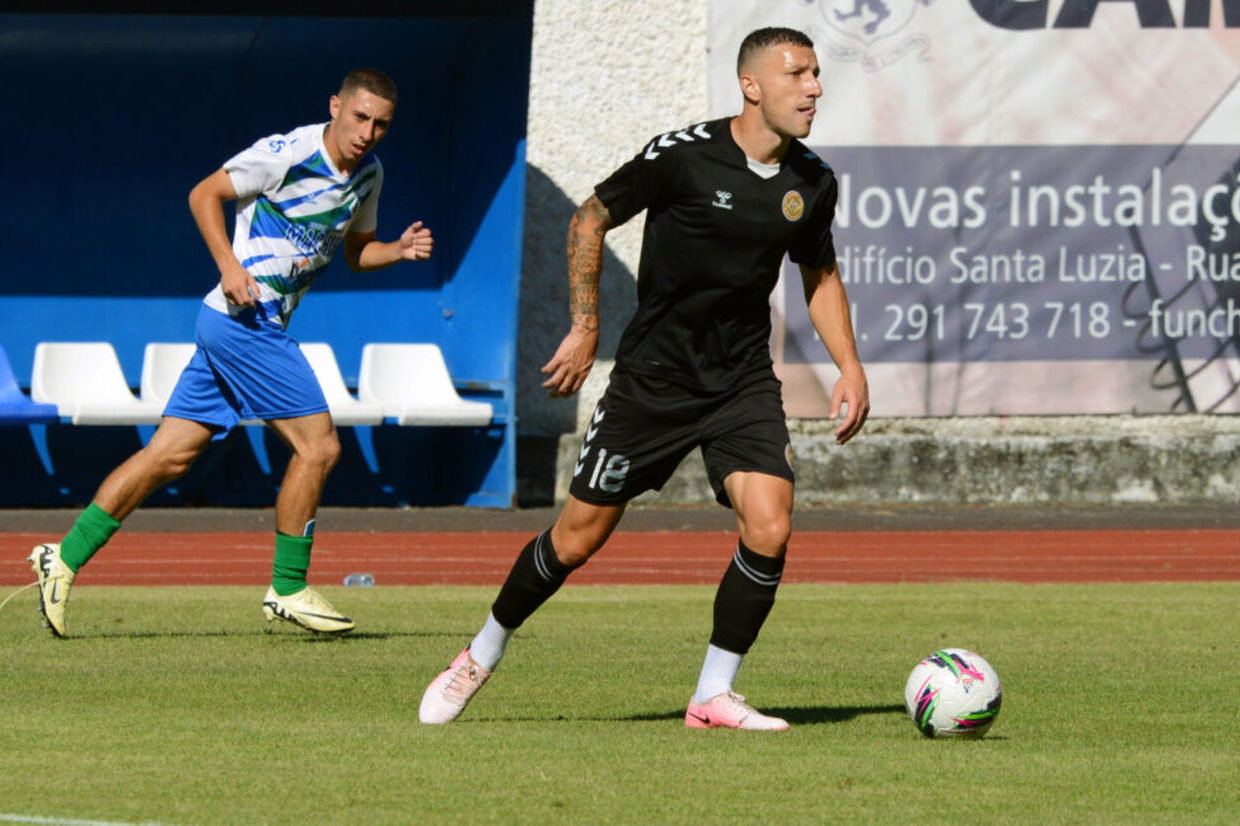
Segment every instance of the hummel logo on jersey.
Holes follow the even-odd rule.
[[[600,408],[596,410],[596,411],[593,417],[592,426],[587,429],[586,438],[587,442],[591,441],[598,432],[598,425],[602,420],[606,412]]]
[[[655,148],[667,149],[679,145],[677,141],[688,143],[694,142],[695,138],[705,140],[711,137],[705,128],[705,124],[697,124],[696,126],[673,132],[667,133],[650,142],[644,154],[645,159],[652,160],[658,157],[662,153]]]
[[[732,197],[732,193],[722,190],[715,190],[716,200],[712,202],[712,206],[730,210],[734,207],[729,201]]]
[[[611,493],[620,492],[630,467],[630,460],[622,454],[611,453],[605,448],[599,447],[596,452],[597,458],[594,463],[588,487],[595,488]],[[599,425],[605,416],[605,412],[600,403],[593,416],[591,424],[587,429],[574,470],[574,477],[580,476],[586,469],[587,460],[593,448],[592,441],[599,431]]]
[[[579,475],[584,470],[586,457],[588,456],[591,448],[591,442],[598,432],[598,426],[606,414],[600,403],[593,415],[591,425],[587,429],[586,434],[579,452],[579,457],[574,469],[574,476]]]

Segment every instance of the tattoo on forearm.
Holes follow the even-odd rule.
[[[570,312],[572,323],[583,328],[588,331],[596,331],[599,327],[597,311],[598,303],[598,294],[597,283],[593,284],[579,284],[570,286]]]
[[[598,330],[598,286],[601,273],[603,252],[603,238],[610,225],[610,217],[606,208],[593,194],[575,213],[570,223],[568,238],[568,270],[570,301],[570,312],[573,324],[591,331]]]

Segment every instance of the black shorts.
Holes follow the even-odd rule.
[[[662,380],[614,370],[607,389],[595,410],[579,452],[570,489],[572,496],[594,505],[621,505],[649,489],[661,489],[690,450],[700,445],[708,476],[718,502],[730,508],[723,481],[735,471],[757,471],[794,481],[790,443],[782,402],[780,381],[773,375],[762,377],[730,395],[701,396]]]

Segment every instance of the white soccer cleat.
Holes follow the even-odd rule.
[[[787,721],[781,718],[761,714],[744,701],[744,697],[728,690],[701,704],[690,702],[686,711],[685,726],[696,728],[729,728],[747,730],[781,731],[789,728]]]
[[[59,543],[49,543],[36,546],[27,557],[37,577],[40,601],[39,607],[47,626],[57,638],[66,636],[65,615],[66,604],[75,575],[75,573],[61,560]]]
[[[419,709],[419,720],[425,724],[445,724],[457,718],[475,694],[489,678],[492,672],[483,668],[471,659],[468,646],[456,658],[447,669],[438,675],[425,690]]]
[[[353,629],[355,625],[351,619],[338,613],[329,602],[316,592],[308,588],[287,596],[279,596],[270,586],[263,601],[263,611],[268,623],[268,632],[272,630],[271,625],[277,618],[319,633],[342,633]]]

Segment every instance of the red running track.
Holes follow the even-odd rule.
[[[1240,581],[1240,530],[1043,530],[1039,531],[806,531],[793,534],[784,582],[863,583],[924,583],[966,580],[1035,583],[1084,582]],[[339,583],[350,572],[370,572],[380,585],[463,584],[499,585],[531,533],[503,532],[394,533],[324,532],[316,538],[310,581],[319,584]],[[143,585],[206,584],[263,585],[269,581],[272,550],[271,532],[151,533],[121,533],[85,568],[82,584]],[[697,531],[618,532],[592,561],[573,576],[573,584],[717,584],[735,544],[735,533]],[[0,585],[21,585],[33,580],[25,555],[47,534],[1,533],[0,538]]]

